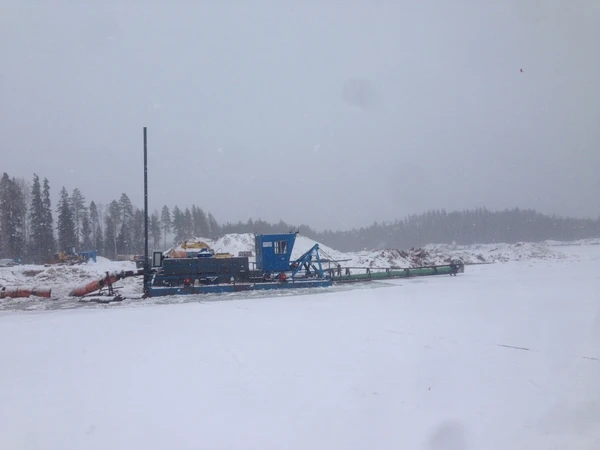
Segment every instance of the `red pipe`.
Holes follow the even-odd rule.
[[[101,289],[102,287],[111,285],[117,281],[129,277],[143,275],[143,269],[136,271],[124,271],[111,273],[107,272],[104,276],[72,290],[69,295],[70,296],[82,297],[88,294]]]
[[[93,292],[100,290],[103,286],[112,284],[119,279],[116,274],[107,274],[101,278],[87,283],[87,284],[74,289],[70,292],[69,296],[81,297]]]
[[[51,288],[21,287],[8,288],[6,287],[0,289],[0,298],[27,298],[32,295],[34,296],[47,298],[51,297]]]

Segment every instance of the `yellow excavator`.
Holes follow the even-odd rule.
[[[205,243],[201,241],[188,242],[187,240],[184,240],[182,244],[182,248],[185,249],[196,249],[209,248],[208,244]]]
[[[206,242],[198,241],[189,242],[186,240],[184,240],[181,245],[182,250],[176,249],[178,250],[172,249],[168,254],[169,257],[178,258],[185,258],[188,251],[199,251],[203,249],[209,251],[211,250],[208,244],[204,243]]]
[[[188,250],[197,250],[206,249],[210,251],[210,247],[205,243],[201,241],[189,242],[185,239],[182,244],[182,248],[187,251]],[[213,255],[216,258],[231,258],[234,256],[230,253],[226,252],[219,252]]]
[[[74,248],[68,248],[63,251],[54,254],[52,259],[51,264],[78,264],[85,261],[85,258],[77,254]]]

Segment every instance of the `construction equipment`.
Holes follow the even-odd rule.
[[[95,263],[97,262],[97,251],[95,250],[92,250],[88,251],[78,252],[77,254],[83,261],[81,262],[87,262],[91,260]]]
[[[203,247],[194,256],[176,257],[167,256],[160,252],[154,252],[151,271],[146,290],[148,296],[158,296],[283,289],[326,287],[337,284],[377,281],[389,279],[439,275],[454,275],[464,271],[464,264],[458,260],[453,260],[448,264],[409,268],[361,267],[342,267],[339,262],[325,254],[327,260],[322,260],[319,244],[316,244],[294,261],[290,261],[297,233],[255,235],[255,248],[256,262],[250,262],[249,257],[218,254],[211,253],[208,247]],[[92,301],[109,302],[123,299],[113,291],[113,283],[124,278],[143,275],[144,269],[135,271],[108,272],[103,276],[71,291],[70,296],[85,297]],[[106,287],[109,293],[101,297],[89,297],[89,295]]]
[[[18,259],[2,258],[4,259],[0,259],[0,267],[11,267],[19,265],[20,263]]]
[[[321,287],[331,286],[332,280],[325,276],[324,270],[318,270],[319,264],[318,244],[296,261],[290,264],[290,258],[297,233],[287,233],[285,234],[259,234],[255,236],[255,247],[256,261],[251,268],[248,256],[213,255],[205,251],[200,253],[195,257],[177,258],[163,257],[160,252],[155,252],[153,260],[155,266],[146,292],[151,296],[230,292],[257,290]]]
[[[51,262],[51,264],[77,264],[82,262],[82,258],[76,253],[74,248],[68,248],[64,250],[56,253],[55,253]]]
[[[209,245],[204,242],[200,241],[191,241],[185,240],[177,247],[173,248],[167,252],[167,256],[174,258],[194,257],[200,252],[209,252],[214,255],[214,250],[211,249]]]
[[[188,249],[201,249],[205,248],[210,249],[209,245],[204,242],[200,241],[189,242],[185,239],[182,244],[182,248],[187,250]]]
[[[95,262],[97,261],[97,254],[96,250],[90,251],[81,252],[77,252],[74,247],[70,247],[62,251],[54,254],[50,264],[66,264],[68,265],[79,264],[87,262],[91,259]]]

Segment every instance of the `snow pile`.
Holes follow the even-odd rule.
[[[250,233],[246,233],[244,234],[230,234],[223,236],[209,244],[216,253],[229,253],[234,256],[238,256],[240,252],[252,252],[254,255],[254,235]]]
[[[296,259],[298,258],[307,251],[314,246],[317,242],[305,236],[297,235],[296,240],[292,254],[291,258]],[[348,258],[348,255],[342,252],[333,249],[323,244],[319,243],[319,249],[322,254],[322,259],[329,258],[329,257],[335,260],[345,259]]]
[[[412,248],[406,250],[386,249],[374,251],[367,251],[348,253],[349,261],[343,264],[355,267],[386,268],[390,267],[395,268],[400,268],[415,267],[447,264],[452,259],[458,257],[454,252],[435,251],[425,248]]]
[[[600,245],[600,238],[587,238],[589,239],[584,239],[566,242],[562,241],[548,240],[544,241],[545,244],[551,246],[577,246],[596,245]]]
[[[517,261],[540,260],[555,260],[564,259],[567,257],[563,252],[554,250],[547,245],[542,243],[526,243],[504,244],[478,244],[467,246],[463,246],[447,244],[439,244],[429,245],[425,247],[428,252],[438,258],[443,255],[451,255],[462,260],[466,263],[472,264]]]
[[[195,237],[187,239],[166,250],[163,254],[167,255],[173,253],[178,253],[185,252],[184,241],[188,247],[187,252],[198,252],[199,249],[189,247],[196,243],[203,243],[209,246],[216,253],[229,253],[234,256],[238,256],[240,252],[246,252],[250,251],[254,254],[254,235],[250,233],[239,234],[229,234],[214,240],[202,237]]]

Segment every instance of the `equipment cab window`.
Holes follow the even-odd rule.
[[[287,242],[285,241],[276,241],[275,244],[275,254],[286,254],[287,252]]]

